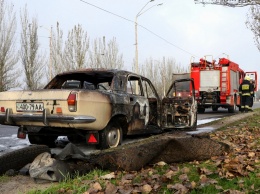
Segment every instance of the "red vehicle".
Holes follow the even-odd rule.
[[[229,113],[233,113],[237,106],[240,110],[240,98],[238,89],[240,84],[244,79],[245,75],[249,75],[254,80],[255,84],[255,90],[257,90],[257,72],[244,72],[239,66],[239,65],[225,58],[220,58],[218,63],[214,60],[211,62],[206,60],[206,59],[200,59],[200,62],[191,62],[191,71],[190,76],[194,79],[195,87],[195,92],[198,108],[198,113],[204,113],[206,108],[212,108],[213,111],[217,111],[219,107],[227,108]]]

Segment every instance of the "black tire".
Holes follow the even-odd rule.
[[[228,109],[229,114],[230,113],[234,113],[236,109],[237,101],[237,97],[235,94],[234,99],[234,105],[233,106],[229,106]]]
[[[123,134],[122,133],[122,129],[120,125],[115,121],[111,121],[101,132],[100,130],[99,137],[99,143],[98,148],[101,149],[114,148],[118,146],[122,143],[122,138]]]
[[[228,113],[234,113],[236,108],[236,104],[232,105],[234,106],[229,106],[228,109]]]
[[[232,106],[230,107],[228,107],[228,113],[234,113],[235,112],[235,108]]]
[[[10,169],[13,169],[17,171],[29,163],[33,162],[34,159],[40,154],[44,152],[46,152],[50,153],[50,149],[48,146],[44,145],[31,145],[31,146],[20,149],[10,152],[7,153],[1,156],[0,157],[0,175],[4,174],[4,173]]]
[[[56,147],[56,145],[55,140],[56,140],[58,136],[48,136],[36,134],[28,134],[28,138],[30,143],[33,144],[42,145],[46,145],[51,148]]]
[[[198,113],[204,113],[205,112],[205,108],[198,108]]]
[[[214,106],[212,107],[212,111],[218,111],[218,107]]]

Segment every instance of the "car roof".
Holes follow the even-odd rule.
[[[101,74],[107,75],[107,74],[111,75],[114,74],[112,75],[119,74],[126,75],[130,74],[138,76],[145,78],[146,77],[136,74],[136,73],[125,70],[115,69],[96,68],[85,68],[87,69],[74,70],[63,72],[57,75],[57,76],[61,76],[69,74],[80,74],[93,75],[97,74],[95,75],[103,75]]]

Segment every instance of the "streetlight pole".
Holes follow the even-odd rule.
[[[52,78],[52,27],[51,25],[51,29],[49,29],[43,26],[40,26],[40,27],[45,29],[48,30],[50,34],[49,39],[49,80],[53,79]]]
[[[163,4],[164,3],[157,4],[152,6],[144,11],[143,11],[145,8],[149,3],[154,1],[155,0],[151,0],[147,2],[137,14],[135,18],[135,71],[138,75],[139,74],[138,59],[138,32],[137,28],[138,24],[137,21],[138,17],[146,12],[155,6],[159,6]]]

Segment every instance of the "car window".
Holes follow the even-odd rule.
[[[128,78],[127,87],[127,93],[130,94],[138,95],[142,95],[141,91],[140,78],[138,77],[133,76],[129,76]]]
[[[97,89],[102,90],[111,90],[111,82],[103,82],[105,83],[100,83],[97,85]]]
[[[63,83],[61,88],[64,89],[70,89],[81,88],[81,82],[76,80],[68,80]]]
[[[96,89],[95,85],[92,83],[85,81],[84,81],[83,85],[83,89],[94,90]]]
[[[189,97],[191,96],[190,85],[190,81],[183,81],[181,82],[175,82],[174,85],[168,95],[168,97]]]
[[[154,92],[150,85],[146,80],[142,80],[144,95],[145,97],[150,98],[155,98],[156,96],[154,93]]]

